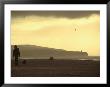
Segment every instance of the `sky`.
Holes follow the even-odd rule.
[[[63,49],[69,51],[80,51],[87,52],[89,56],[100,56],[100,11],[12,11],[11,14],[11,44],[14,45],[34,45],[53,48],[59,49]]]

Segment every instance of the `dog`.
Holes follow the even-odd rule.
[[[24,60],[23,59],[22,64],[26,64],[26,60]]]

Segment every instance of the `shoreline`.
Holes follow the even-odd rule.
[[[62,58],[54,58],[54,60],[89,60],[93,61],[91,60],[96,61],[100,61],[100,58],[92,58],[94,59],[90,58],[92,59],[84,58],[72,58],[74,59],[70,58],[66,59]],[[43,58],[18,58],[21,60],[49,60],[49,56],[48,58],[41,57]],[[13,58],[10,59],[13,60]]]

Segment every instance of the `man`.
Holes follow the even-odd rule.
[[[16,46],[18,45],[14,45],[13,56],[13,57],[15,60],[15,65],[18,65],[18,57],[20,57],[20,52],[18,47]]]

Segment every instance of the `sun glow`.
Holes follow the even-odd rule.
[[[62,17],[58,18],[53,16],[48,16],[48,17],[36,15],[37,16],[33,15],[24,17],[19,18],[21,17],[13,18],[12,16],[11,25],[11,44],[30,44],[35,45],[48,47],[62,49],[74,51],[78,50],[78,51],[82,50],[88,52],[89,55],[95,56],[99,56],[100,46],[100,15],[94,14],[93,14],[88,17],[76,18],[70,18]]]

